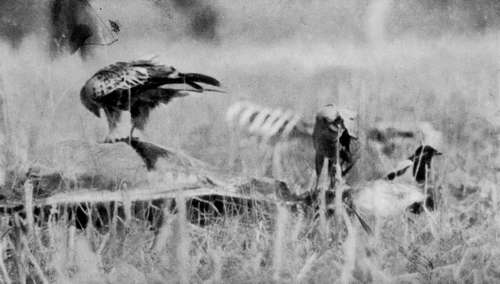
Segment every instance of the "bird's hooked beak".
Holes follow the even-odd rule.
[[[94,106],[90,111],[95,114],[99,119],[101,116],[100,108],[98,106]]]
[[[342,136],[347,129],[341,124],[343,123],[337,123],[333,122],[328,124],[328,128],[332,131],[336,133],[339,137]]]
[[[83,103],[84,107],[88,109],[91,112],[98,117],[100,117],[100,106],[95,102],[90,99],[87,94],[87,90],[86,87],[82,88],[82,89],[80,93],[81,102]]]
[[[342,128],[341,126],[336,124],[337,123],[331,122],[333,123],[329,123],[328,126],[329,129],[335,132],[341,132],[339,131],[343,129]]]
[[[333,120],[326,118],[325,119],[326,124],[329,129],[334,132],[336,132],[340,134],[342,134],[345,129],[343,122],[341,117],[338,116]]]

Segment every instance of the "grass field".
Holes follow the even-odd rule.
[[[92,141],[103,140],[108,126],[84,109],[79,101],[79,90],[88,77],[103,66],[116,61],[157,54],[160,60],[181,70],[211,74],[223,82],[228,94],[196,95],[178,100],[153,112],[145,137],[153,142],[182,149],[200,159],[236,174],[252,174],[254,169],[231,168],[229,148],[232,134],[224,119],[225,109],[236,100],[250,100],[267,106],[291,108],[312,119],[316,110],[327,102],[349,107],[359,111],[362,131],[378,120],[429,121],[445,135],[444,155],[433,163],[436,176],[435,184],[442,196],[437,211],[407,220],[406,216],[386,220],[377,239],[367,235],[355,223],[348,233],[332,221],[328,223],[327,238],[321,238],[311,221],[279,208],[267,218],[252,219],[241,216],[227,219],[205,227],[193,226],[178,216],[170,216],[165,248],[151,252],[153,233],[145,229],[146,224],[135,222],[126,230],[105,235],[91,228],[84,232],[70,231],[62,221],[38,229],[27,242],[49,282],[61,283],[323,283],[345,282],[362,283],[414,283],[421,282],[444,283],[496,283],[500,281],[500,217],[498,213],[498,159],[500,120],[500,41],[497,33],[461,36],[442,36],[438,38],[404,37],[375,45],[349,38],[334,44],[315,35],[309,41],[293,36],[269,42],[260,33],[246,40],[223,40],[216,44],[205,44],[181,37],[172,42],[157,38],[159,31],[137,40],[137,31],[125,32],[117,45],[98,51],[94,59],[83,63],[77,56],[48,60],[37,37],[29,36],[17,52],[1,44],[0,87],[4,117],[1,139],[4,169],[23,168],[37,161],[40,152],[45,146],[69,139]],[[13,256],[3,255],[12,279],[16,279]],[[361,164],[361,177],[373,177],[373,164]],[[433,263],[433,269],[421,263],[422,255]],[[228,26],[222,35],[241,32]],[[278,28],[282,25],[274,21],[262,23]],[[313,169],[309,167],[303,174],[308,177]],[[28,270],[37,275],[36,268],[29,266]],[[300,13],[298,7],[287,13]],[[264,18],[268,15],[249,11]],[[350,11],[357,7],[341,6]]]

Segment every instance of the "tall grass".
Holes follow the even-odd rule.
[[[73,236],[64,223],[55,223],[45,228],[34,228],[41,236],[49,235],[48,240],[29,240],[29,246],[51,282],[98,282],[104,279],[113,282],[212,282],[243,283],[291,281],[321,283],[341,281],[377,282],[430,279],[434,281],[480,280],[495,282],[500,279],[498,196],[498,139],[500,92],[498,71],[500,66],[497,34],[486,34],[475,38],[451,36],[430,40],[406,38],[375,46],[344,41],[331,45],[316,39],[307,42],[290,37],[268,43],[251,43],[227,39],[215,46],[183,39],[168,44],[152,36],[139,41],[127,36],[86,63],[75,57],[65,57],[52,61],[47,59],[35,37],[27,39],[19,51],[0,45],[0,51],[6,55],[0,64],[0,88],[4,123],[2,145],[4,170],[23,168],[40,161],[47,146],[71,139],[90,141],[102,140],[107,131],[105,122],[92,116],[79,102],[79,89],[90,75],[103,66],[118,60],[127,60],[156,52],[166,64],[172,64],[182,71],[202,72],[220,78],[229,93],[220,95],[193,95],[159,108],[153,113],[146,132],[147,139],[165,145],[183,148],[196,157],[230,170],[230,130],[224,123],[224,110],[233,100],[248,99],[263,104],[293,108],[311,119],[318,108],[328,102],[359,110],[361,130],[379,120],[430,120],[446,136],[445,156],[434,163],[437,178],[434,185],[442,194],[437,212],[412,218],[405,230],[406,219],[390,219],[382,224],[380,238],[375,240],[362,233],[355,221],[348,229],[347,239],[333,236],[346,236],[341,226],[325,221],[330,231],[325,238],[320,238],[313,220],[279,209],[278,218],[261,218],[251,223],[243,217],[230,218],[202,228],[189,225],[181,213],[174,222],[167,222],[167,234],[160,234],[162,244],[151,250],[155,237],[141,222],[132,222],[119,238],[108,238],[91,228],[85,233],[75,232]],[[430,259],[437,270],[423,272],[413,255],[422,255]],[[366,155],[359,164],[359,179],[369,175],[373,169]],[[12,258],[6,258],[6,270],[15,271]],[[256,173],[258,169],[248,168],[240,174]],[[248,152],[257,157],[257,148]]]

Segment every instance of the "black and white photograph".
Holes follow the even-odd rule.
[[[496,0],[9,0],[0,0],[0,283],[15,284],[83,283],[87,284],[234,283],[500,283],[500,2]]]

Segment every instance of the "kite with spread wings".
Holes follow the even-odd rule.
[[[80,93],[81,102],[87,109],[100,118],[100,110],[103,109],[107,119],[110,131],[104,142],[123,141],[124,138],[132,138],[134,129],[144,130],[150,111],[161,103],[168,104],[172,98],[185,96],[192,92],[202,92],[206,91],[223,92],[222,90],[204,88],[202,84],[220,87],[220,82],[216,79],[206,75],[195,73],[179,73],[175,68],[155,63],[151,60],[138,60],[129,62],[118,62],[101,69],[86,82]]]

